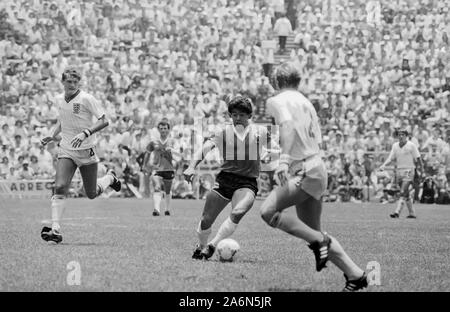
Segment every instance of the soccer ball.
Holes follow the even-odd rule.
[[[238,243],[234,240],[230,238],[227,238],[220,241],[217,246],[217,252],[219,260],[225,262],[232,262],[234,259],[235,254],[239,251],[240,247]]]

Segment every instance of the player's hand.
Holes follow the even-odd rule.
[[[278,166],[279,167],[275,170],[275,174],[280,184],[280,186],[283,186],[287,183],[288,179],[288,168],[289,168],[288,164],[284,163],[283,163]]]
[[[43,137],[45,138],[41,139],[40,143],[44,146],[53,141],[54,139],[54,137],[49,136],[47,137]]]
[[[385,169],[385,167],[384,166],[380,166],[379,171],[384,171]]]
[[[186,180],[190,183],[192,183],[193,178],[195,174],[195,169],[190,167],[188,167],[183,173],[184,176]]]
[[[82,132],[80,133],[72,139],[71,143],[72,147],[77,148],[81,146],[82,142],[86,139],[86,134]]]

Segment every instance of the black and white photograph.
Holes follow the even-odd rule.
[[[301,303],[300,293],[343,293],[450,292],[450,1],[444,0],[0,0],[0,292],[39,293],[165,293],[169,311],[271,310],[280,307],[282,292],[295,305]]]

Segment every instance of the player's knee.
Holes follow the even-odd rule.
[[[272,227],[276,227],[278,226],[281,215],[281,213],[275,210],[267,209],[262,209],[261,212],[261,216],[264,221],[270,226]]]
[[[159,184],[155,184],[157,185],[154,185],[154,192],[161,192],[162,190],[161,186]]]
[[[245,212],[241,211],[239,212],[232,212],[230,215],[230,219],[233,223],[238,224],[245,214]]]
[[[86,196],[90,199],[95,199],[97,196],[97,192],[95,191],[96,192],[92,191],[86,191]]]
[[[55,185],[55,192],[54,190],[55,195],[63,195],[63,197],[66,193],[66,185],[62,184],[59,184],[59,183]]]

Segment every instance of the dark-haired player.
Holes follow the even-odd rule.
[[[346,283],[344,290],[351,291],[362,289],[368,285],[367,277],[364,271],[355,264],[345,252],[337,240],[321,230],[321,214],[322,208],[321,197],[327,186],[327,170],[320,156],[321,133],[317,113],[309,100],[297,91],[301,77],[293,64],[284,63],[275,70],[275,82],[280,92],[275,96],[268,99],[267,110],[279,127],[281,150],[279,165],[275,172],[275,177],[279,179],[280,187],[272,191],[261,206],[262,217],[267,224],[306,241],[314,253],[316,262],[316,270],[321,271],[325,266],[329,259],[344,272]],[[285,209],[293,206],[296,208],[297,216],[293,216],[285,213]]]
[[[199,241],[193,254],[193,259],[208,259],[213,255],[217,244],[223,239],[233,235],[241,219],[251,209],[258,191],[257,180],[260,170],[260,162],[264,147],[271,143],[267,128],[250,123],[252,112],[252,107],[250,99],[239,96],[232,99],[228,105],[228,111],[233,123],[226,126],[211,139],[206,141],[201,151],[197,151],[189,167],[185,170],[184,174],[189,182],[195,172],[195,168],[212,148],[217,148],[223,161],[220,171],[217,176],[213,190],[208,194],[197,231]],[[232,207],[230,216],[223,222],[214,238],[208,243],[212,225],[220,213],[231,201]],[[268,149],[269,153],[274,151]]]
[[[153,198],[154,209],[153,210],[153,216],[159,216],[161,212],[161,206],[165,206],[165,215],[169,216],[170,214],[172,191],[171,193],[172,184],[175,174],[175,169],[173,163],[173,155],[178,153],[174,149],[175,144],[174,140],[170,135],[170,123],[165,117],[158,123],[157,128],[159,132],[159,138],[153,140],[149,143],[144,161],[144,166],[149,162],[151,167],[155,170],[152,176],[152,181],[154,189]],[[164,197],[164,203],[162,200]]]
[[[54,194],[51,199],[52,221],[51,227],[45,226],[41,232],[41,236],[44,240],[58,243],[62,241],[59,223],[64,210],[66,194],[67,190],[71,183],[75,171],[78,167],[82,177],[84,189],[89,199],[94,199],[110,186],[116,191],[120,191],[121,183],[111,170],[103,177],[97,180],[98,159],[95,149],[96,139],[94,134],[109,125],[103,109],[99,102],[91,95],[79,89],[81,77],[80,73],[74,69],[66,69],[62,75],[62,81],[64,88],[64,94],[56,96],[56,103],[59,115],[57,123],[51,135],[42,139],[41,143],[45,145],[54,140],[59,134],[61,138],[58,150]]]
[[[400,197],[397,204],[396,210],[389,216],[393,218],[398,218],[405,203],[409,212],[408,218],[417,218],[414,210],[410,193],[410,186],[413,182],[416,167],[418,170],[419,178],[422,174],[423,170],[423,163],[418,149],[415,144],[408,140],[408,131],[404,129],[400,129],[398,132],[398,137],[399,141],[393,144],[390,154],[386,160],[380,168],[380,170],[384,170],[385,166],[394,160],[396,163],[396,180],[400,187]]]

